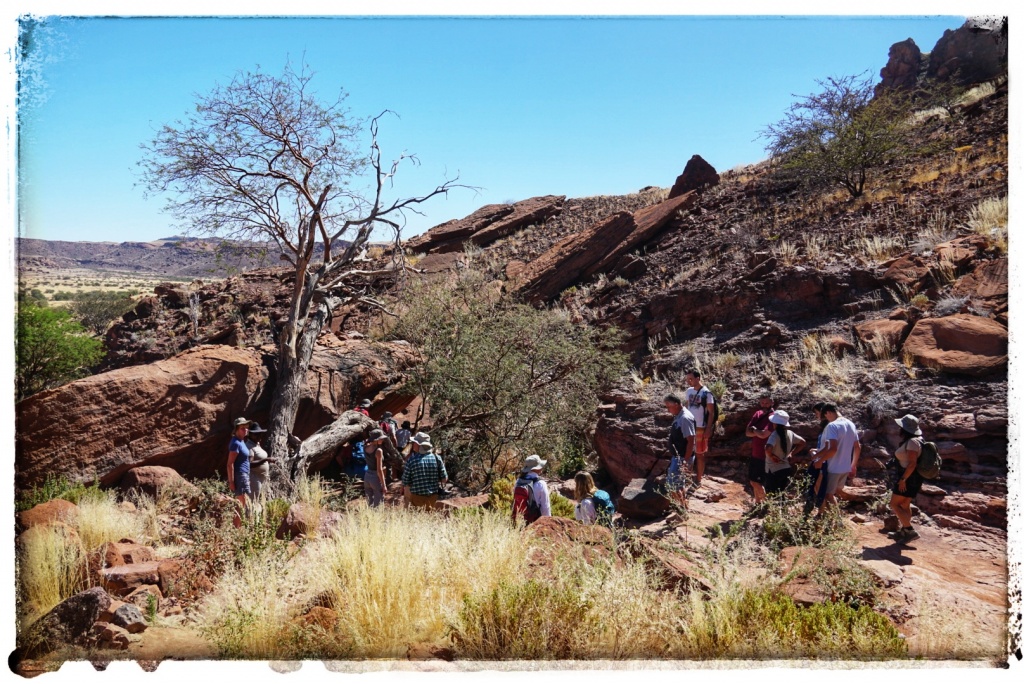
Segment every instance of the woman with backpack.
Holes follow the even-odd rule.
[[[891,472],[891,498],[890,507],[900,522],[900,529],[887,535],[898,543],[905,543],[921,537],[912,525],[912,516],[911,503],[920,490],[923,479],[917,469],[918,461],[923,449],[924,442],[918,419],[912,415],[908,414],[894,421],[901,427],[901,444],[889,464]]]
[[[608,494],[602,490],[597,489],[592,476],[586,472],[578,472],[574,478],[575,487],[574,498],[577,502],[575,506],[575,519],[584,524],[593,524],[597,522],[607,526],[611,526],[614,507]]]
[[[772,494],[786,490],[793,471],[789,460],[792,455],[798,452],[806,445],[806,441],[789,428],[789,417],[787,412],[783,410],[777,410],[770,416],[769,421],[773,424],[774,430],[767,440],[765,448],[765,468],[766,478],[764,487],[766,494]]]

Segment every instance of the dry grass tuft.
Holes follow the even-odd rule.
[[[989,239],[998,251],[1005,253],[1007,249],[1008,197],[984,199],[969,211],[967,225],[972,231]]]
[[[90,551],[109,541],[116,541],[126,537],[145,542],[152,539],[152,526],[145,515],[121,510],[118,506],[113,492],[104,492],[104,496],[95,498],[83,498],[78,505],[79,511],[76,524],[83,548]]]
[[[79,537],[68,527],[52,526],[41,526],[27,531],[20,539],[17,558],[19,593],[19,617],[22,625],[26,626],[72,595],[87,588],[86,565],[86,555]]]

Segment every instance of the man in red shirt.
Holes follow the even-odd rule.
[[[748,467],[749,480],[754,493],[755,503],[761,503],[766,497],[764,485],[766,475],[765,470],[765,448],[767,440],[773,431],[770,418],[773,413],[774,402],[770,394],[766,392],[759,399],[759,408],[753,415],[746,429],[746,436],[752,439],[752,452]]]

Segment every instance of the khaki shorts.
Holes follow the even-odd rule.
[[[438,500],[438,494],[426,495],[418,495],[410,492],[409,499],[411,505],[417,507],[421,507],[430,509],[434,509]]]
[[[837,474],[829,473],[826,488],[826,495],[833,495],[844,487],[848,478],[849,472],[838,473]]]
[[[703,455],[708,451],[708,444],[712,429],[708,427],[697,427],[696,430],[695,453]]]

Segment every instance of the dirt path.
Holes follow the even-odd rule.
[[[978,526],[972,531],[943,528],[933,525],[917,525],[921,538],[909,544],[897,545],[882,533],[882,519],[865,514],[860,506],[860,514],[847,513],[846,520],[860,549],[860,562],[877,578],[883,589],[877,607],[890,616],[907,639],[910,655],[931,658],[975,658],[1004,661],[1008,619],[1008,590],[1006,536],[1005,530]],[[691,548],[699,548],[710,543],[708,530],[717,524],[726,530],[741,519],[751,500],[741,484],[717,477],[705,477],[706,484],[690,498],[688,518],[684,526],[677,516],[636,527],[652,537],[684,543]]]

